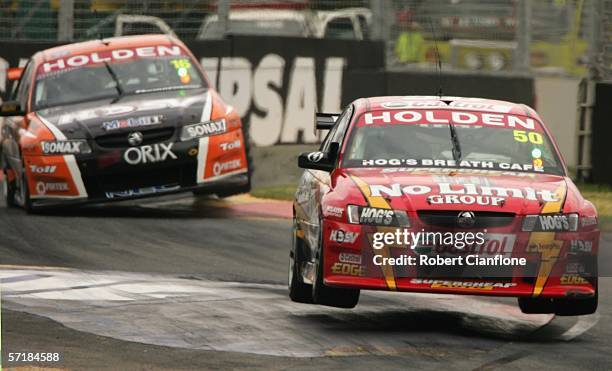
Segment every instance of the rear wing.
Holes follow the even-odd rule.
[[[315,112],[315,125],[314,129],[315,135],[317,130],[330,130],[335,125],[336,121],[340,114],[338,113],[325,113]]]

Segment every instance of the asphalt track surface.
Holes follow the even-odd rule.
[[[514,299],[492,299],[469,296],[408,294],[363,292],[359,306],[351,311],[289,302],[285,287],[290,226],[288,203],[256,201],[244,196],[225,201],[197,199],[189,196],[175,196],[156,200],[89,207],[31,216],[0,204],[0,287],[2,291],[2,350],[4,367],[38,366],[75,369],[405,369],[612,369],[612,299],[610,278],[600,279],[600,307],[596,315],[578,317],[530,316],[521,314]],[[61,352],[60,363],[7,363],[7,353],[31,351]],[[605,235],[600,250],[612,247],[612,237]]]

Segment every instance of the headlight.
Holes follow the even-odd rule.
[[[401,210],[386,209],[352,205],[347,205],[347,216],[349,223],[354,224],[384,226],[393,226],[410,227],[410,224],[408,216],[406,212]]]
[[[57,140],[55,141],[45,141],[41,142],[41,147],[43,155],[55,155],[78,154],[86,154],[91,153],[91,149],[86,140]]]
[[[227,131],[227,127],[225,119],[216,120],[207,122],[184,126],[182,129],[180,137],[181,141],[185,141],[208,136],[219,134],[223,133]]]
[[[523,220],[522,231],[531,232],[554,232],[573,231],[577,231],[579,215],[573,212],[572,214],[553,214],[531,215],[526,215]]]

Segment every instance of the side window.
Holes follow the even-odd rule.
[[[352,40],[356,39],[356,37],[352,20],[348,17],[341,17],[330,20],[327,24],[325,32],[324,38],[337,39],[347,39]]]
[[[17,88],[15,99],[20,102],[22,109],[27,109],[27,103],[32,82],[32,76],[33,64],[29,60],[22,75]]]
[[[366,17],[362,15],[357,15],[360,26],[362,34],[364,40],[369,40],[370,38],[370,31],[368,23]]]
[[[333,128],[329,132],[321,146],[321,151],[325,153],[328,149],[330,143],[335,142],[339,143],[341,146],[347,126],[351,119],[353,111],[353,107],[351,104],[340,116],[337,121]]]

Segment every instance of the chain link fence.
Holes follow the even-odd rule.
[[[586,75],[591,65],[597,76],[610,79],[612,48],[612,0],[321,0],[216,0],[202,1],[186,0],[170,1],[158,0],[138,1],[98,0],[0,0],[0,40],[74,41],[117,35],[167,32],[186,40],[220,38],[227,34],[236,33],[323,38],[362,39],[377,38],[387,41],[389,68],[435,68],[436,46],[445,69],[502,73],[531,71],[581,76]]]

